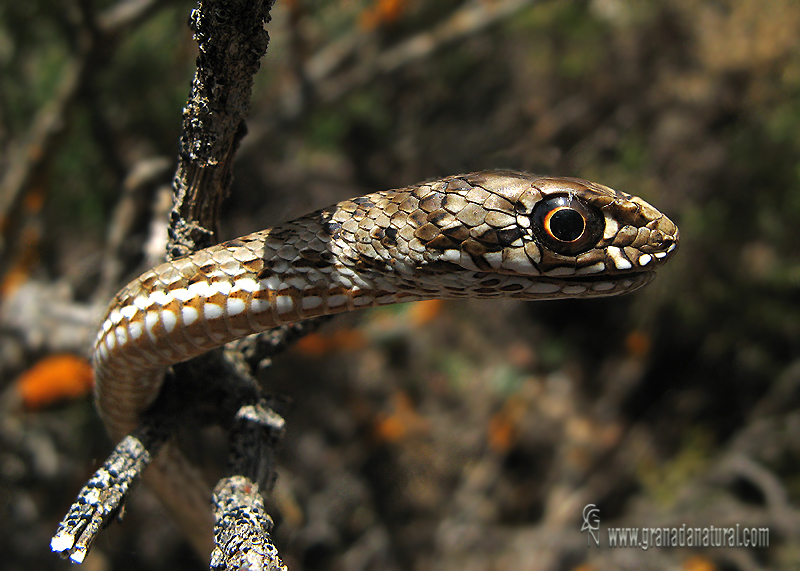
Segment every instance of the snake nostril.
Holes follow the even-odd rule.
[[[660,248],[664,245],[667,240],[667,236],[659,230],[655,230],[650,233],[649,239],[649,243],[652,247],[656,248]]]
[[[660,245],[665,246],[669,246],[674,244],[678,242],[678,236],[676,233],[672,233],[661,231],[659,231]]]

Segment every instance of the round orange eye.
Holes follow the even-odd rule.
[[[595,208],[585,203],[573,195],[559,195],[549,197],[539,202],[535,207],[532,213],[533,230],[543,245],[562,255],[576,255],[595,247],[601,238],[604,230],[604,219],[601,213]]]

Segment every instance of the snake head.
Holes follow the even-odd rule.
[[[416,187],[412,193],[418,208],[408,214],[408,222],[415,227],[413,235],[423,246],[424,262],[416,267],[427,266],[442,279],[438,265],[457,266],[462,274],[471,272],[468,295],[488,297],[499,296],[528,298],[612,295],[634,290],[654,278],[654,270],[667,261],[677,249],[679,238],[678,227],[664,215],[642,199],[589,181],[572,178],[542,177],[507,171],[485,171],[451,178]],[[413,238],[409,243],[413,255]]]

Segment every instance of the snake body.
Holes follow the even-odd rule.
[[[372,194],[339,203],[280,226],[232,240],[160,265],[143,274],[116,294],[98,335],[93,358],[98,409],[112,437],[118,440],[137,425],[140,415],[156,398],[167,368],[232,340],[294,321],[372,306],[435,298],[495,298],[544,299],[618,295],[644,286],[678,246],[678,228],[667,217],[641,199],[585,180],[536,176],[508,171],[484,171]]]
[[[339,203],[280,226],[229,241],[159,265],[132,281],[114,297],[98,334],[93,355],[98,411],[113,439],[119,440],[139,424],[141,415],[156,400],[168,368],[228,342],[287,323],[367,307],[422,299],[488,298],[549,299],[608,296],[630,292],[648,283],[677,248],[680,233],[672,221],[641,199],[585,180],[536,176],[508,171],[483,171],[371,194]],[[164,446],[143,475],[175,517],[199,553],[211,553],[210,493],[204,482],[176,447]],[[106,513],[100,507],[90,516],[67,516],[51,542],[52,549],[78,563],[84,559],[93,534],[83,531],[85,517],[94,520]],[[83,501],[101,506],[99,492],[89,483]]]

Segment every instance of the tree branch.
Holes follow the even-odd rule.
[[[215,241],[221,205],[230,192],[233,162],[239,143],[246,132],[245,119],[249,111],[253,77],[260,67],[260,59],[266,52],[269,37],[264,27],[274,0],[251,2],[244,0],[201,0],[190,18],[190,25],[199,44],[196,72],[187,106],[183,109],[183,125],[178,166],[174,180],[175,203],[171,214],[169,256],[176,257],[212,245]]]

